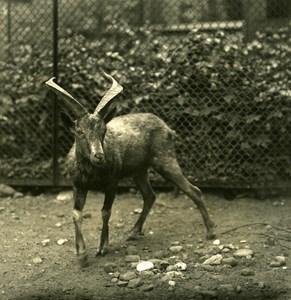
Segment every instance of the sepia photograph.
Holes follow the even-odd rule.
[[[155,299],[162,300],[254,300],[291,300],[291,0],[0,0],[0,300],[123,300]]]

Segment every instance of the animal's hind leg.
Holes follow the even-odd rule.
[[[207,238],[211,239],[215,237],[214,228],[214,224],[211,220],[206,209],[200,189],[193,185],[185,178],[177,161],[175,157],[172,157],[166,160],[168,161],[156,160],[159,164],[153,165],[154,169],[164,177],[169,180],[176,184],[183,192],[191,198],[198,208],[202,216],[205,225],[207,230]]]
[[[138,189],[139,189],[142,195],[143,199],[143,208],[141,213],[128,238],[128,240],[132,240],[137,238],[142,232],[143,225],[155,201],[156,197],[154,192],[152,189],[147,177],[147,172],[145,172],[140,175],[136,176],[134,179]]]

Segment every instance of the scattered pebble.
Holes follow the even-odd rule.
[[[50,243],[50,239],[45,239],[41,242],[43,246],[45,246],[49,244]]]
[[[67,242],[69,241],[66,239],[59,239],[57,242],[58,245],[62,245],[66,243]]]
[[[136,246],[130,245],[126,248],[126,254],[129,255],[136,255],[138,254],[138,250]]]
[[[136,288],[142,285],[143,283],[141,279],[142,278],[135,278],[130,280],[129,279],[128,286],[130,288]]]
[[[264,282],[262,281],[261,280],[258,284],[258,286],[259,288],[264,289],[266,287]]]
[[[248,268],[246,268],[241,271],[241,275],[246,276],[253,276],[255,274],[253,270]]]
[[[109,262],[105,264],[104,267],[105,268],[103,268],[106,273],[114,273],[115,269],[116,271],[117,266],[116,264],[112,262]]]
[[[183,277],[183,273],[179,271],[168,271],[161,279],[162,282],[166,282],[175,278],[179,278]]]
[[[209,249],[208,254],[213,255],[215,255],[221,252],[220,248],[218,247],[220,246],[212,246],[210,250]]]
[[[223,247],[230,249],[230,250],[234,250],[235,248],[235,246],[231,243],[226,245]]]
[[[175,287],[176,285],[176,281],[170,280],[169,279],[168,283],[171,287]]]
[[[17,199],[20,198],[24,197],[24,194],[20,192],[16,192],[13,194],[13,198]]]
[[[142,210],[141,208],[138,208],[134,209],[134,214],[141,214]]]
[[[5,209],[5,207],[0,207],[0,212],[4,211]]]
[[[174,253],[178,253],[182,251],[184,249],[183,246],[179,245],[175,245],[177,246],[171,246],[169,249],[170,252]]]
[[[284,256],[277,256],[276,255],[275,260],[281,264],[281,266],[285,265],[286,264],[286,260]]]
[[[121,229],[119,228],[124,228],[125,225],[123,225],[125,224],[120,222],[116,224],[116,228]]]
[[[234,286],[233,288],[232,284],[222,284],[218,287],[221,291],[225,292],[229,292],[229,293],[234,291]]]
[[[164,257],[165,256],[165,252],[163,250],[159,250],[155,252],[154,253],[154,257],[159,259]]]
[[[111,279],[111,283],[117,283],[119,281],[118,278],[114,277]]]
[[[144,271],[141,273],[140,272],[141,277],[145,278],[154,276],[156,274],[152,271],[146,271],[148,270]]]
[[[220,265],[223,257],[221,254],[218,254],[214,255],[207,259],[202,263],[205,265]]]
[[[228,258],[223,258],[222,260],[222,264],[229,265],[233,267],[237,265],[238,264],[237,260],[233,257],[226,257]]]
[[[187,269],[187,264],[183,262],[177,262],[174,266],[177,270],[184,271]]]
[[[125,258],[125,262],[128,263],[135,262],[139,262],[140,260],[140,256],[138,255],[127,255]]]
[[[240,243],[247,243],[247,240],[240,240]]]
[[[222,251],[222,253],[229,253],[231,250],[228,248],[223,248]]]
[[[128,281],[137,277],[137,274],[133,271],[127,271],[126,273],[120,274],[119,278],[121,282],[122,281]]]
[[[235,257],[241,257],[239,258],[250,256],[252,257],[253,255],[253,250],[249,249],[239,249],[235,251],[233,255]]]
[[[272,262],[271,260],[270,267],[281,267],[281,263],[279,261],[273,260]]]
[[[153,290],[154,289],[154,285],[152,284],[147,284],[149,285],[145,285],[142,289],[144,292],[148,292]]]
[[[126,287],[128,285],[128,281],[125,281],[119,280],[117,283],[118,286],[121,287]]]
[[[110,273],[111,276],[115,278],[119,278],[120,274],[117,270],[116,272],[112,273]]]
[[[58,222],[54,225],[57,227],[61,227],[62,225],[62,223],[60,222]]]
[[[16,193],[18,192],[13,188],[5,184],[0,184],[0,197],[7,197],[12,196]]]
[[[63,191],[59,193],[56,198],[57,201],[67,201],[72,199],[73,195],[72,196],[72,191]]]
[[[213,245],[220,245],[220,241],[221,240],[217,239],[213,241]]]
[[[171,246],[179,246],[180,244],[180,242],[178,241],[173,241],[171,244]]]
[[[139,263],[138,263],[136,267],[137,271],[140,272],[146,271],[154,269],[154,265],[153,262],[149,261],[143,261]]]
[[[211,265],[201,265],[201,267],[204,271],[205,270],[209,272],[211,272],[215,271],[215,267]]]
[[[33,259],[33,263],[36,264],[40,264],[44,261],[39,257],[37,257]]]

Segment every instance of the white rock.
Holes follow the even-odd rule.
[[[37,257],[33,259],[33,263],[36,264],[40,264],[44,261],[39,257]]]
[[[141,208],[138,208],[134,209],[134,214],[141,214],[142,210]]]
[[[176,286],[176,282],[172,280],[170,280],[169,279],[168,284],[173,287]]]
[[[202,263],[205,265],[220,265],[223,257],[221,254],[218,254],[214,255],[207,259]]]
[[[174,266],[177,270],[184,271],[187,269],[187,264],[183,262],[177,262]]]
[[[50,243],[50,239],[45,239],[41,242],[43,246],[45,246]]]
[[[253,256],[253,250],[249,249],[239,249],[235,251],[233,255],[235,257],[242,257]]]
[[[161,279],[161,281],[165,282],[171,280],[175,278],[179,278],[183,277],[183,273],[179,271],[169,271],[171,272],[167,272]]]
[[[154,269],[154,265],[153,262],[149,261],[143,261],[139,263],[138,263],[136,267],[137,271],[141,272],[144,271],[148,271]]]
[[[13,198],[17,199],[20,198],[24,197],[24,194],[20,192],[16,192],[13,194]]]
[[[58,245],[62,245],[66,243],[68,240],[66,239],[59,239],[57,242]]]
[[[57,201],[64,201],[71,200],[73,196],[72,191],[63,191],[59,193],[56,198]]]
[[[286,264],[286,260],[284,256],[277,256],[276,255],[275,260],[281,264],[281,266],[285,265]]]
[[[217,239],[213,241],[213,245],[220,245],[220,241],[221,240]]]
[[[179,246],[180,244],[180,242],[178,241],[173,241],[171,244],[171,246]]]
[[[13,196],[16,192],[17,194],[17,191],[11,187],[5,184],[0,184],[0,197],[6,197]]]

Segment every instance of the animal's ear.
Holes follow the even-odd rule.
[[[106,124],[112,120],[116,115],[117,111],[116,105],[112,104],[111,104],[109,108],[105,111],[106,110],[101,110],[99,113],[99,114],[103,119]]]
[[[66,113],[62,111],[60,113],[60,119],[63,125],[71,131],[73,131],[74,127],[74,122],[72,118]]]

